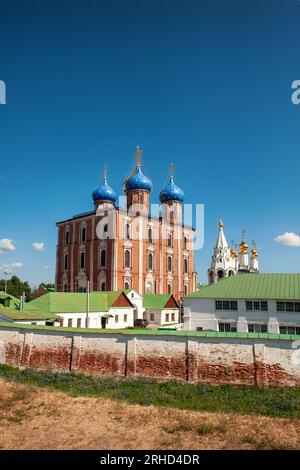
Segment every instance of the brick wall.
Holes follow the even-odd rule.
[[[111,375],[123,378],[135,378],[146,377],[164,380],[170,379],[217,384],[239,384],[276,387],[289,386],[300,386],[300,367],[293,359],[296,350],[292,348],[292,340],[276,340],[229,337],[224,338],[166,335],[103,334],[27,329],[0,326],[0,362],[17,366],[78,372],[101,375]]]

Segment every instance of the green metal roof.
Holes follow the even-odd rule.
[[[37,310],[26,310],[22,311],[11,308],[4,307],[0,304],[0,316],[5,316],[10,319],[15,321],[22,320],[26,321],[27,320],[48,320],[56,318],[60,318],[51,313],[43,311]]]
[[[220,279],[217,283],[201,288],[197,291],[185,297],[189,298],[226,299],[264,299],[287,300],[296,300],[300,301],[300,274],[240,274],[238,275]]]
[[[163,309],[170,298],[172,294],[145,294],[143,297],[143,307],[147,309]]]
[[[0,299],[5,299],[9,298],[10,299],[10,303],[12,308],[19,308],[21,303],[20,299],[14,296],[4,292],[5,291],[0,291]]]
[[[48,293],[27,303],[25,308],[28,310],[37,309],[53,313],[81,313],[86,312],[87,293],[83,293],[47,292]],[[117,298],[121,295],[122,291],[109,292],[109,291],[102,292],[98,291],[89,293],[89,311],[91,312],[108,311]]]

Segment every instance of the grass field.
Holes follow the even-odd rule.
[[[300,449],[300,420],[293,418],[283,418],[225,412],[213,411],[196,411],[149,405],[130,404],[123,400],[114,400],[100,396],[75,396],[55,390],[53,386],[37,386],[30,383],[25,384],[20,381],[13,381],[11,375],[7,378],[0,378],[0,449],[80,449],[103,450],[114,449],[127,450],[131,449],[160,450],[243,449]],[[89,390],[88,395],[96,393]]]
[[[264,416],[286,418],[300,418],[300,389],[294,388],[270,389],[262,389],[244,386],[236,387],[227,385],[217,386],[201,384],[191,384],[174,381],[170,381],[161,383],[154,381],[147,380],[129,381],[70,373],[57,373],[50,371],[38,371],[34,369],[25,369],[21,370],[5,365],[0,365],[0,376],[7,381],[48,388],[66,393],[74,397],[100,397],[145,406],[167,407],[187,410],[221,412],[226,412],[251,415],[252,414]]]

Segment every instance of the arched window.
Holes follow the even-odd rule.
[[[184,272],[185,274],[188,273],[188,259],[186,258],[184,258]]]
[[[170,271],[172,271],[172,257],[170,256],[168,256],[167,263],[168,271],[172,272]]]
[[[67,229],[65,233],[65,245],[68,245],[69,243],[69,230]]]
[[[103,280],[103,282],[101,282],[101,291],[105,291],[106,289],[106,284]]]
[[[127,280],[124,284],[124,289],[126,290],[130,289],[129,283]]]
[[[188,287],[185,283],[184,288],[184,295],[188,295]]]
[[[187,250],[187,245],[188,241],[187,243],[187,238],[185,235],[184,240],[184,250]]]
[[[131,262],[130,264],[131,258],[130,250],[125,250],[124,259],[124,263],[126,268],[127,266],[129,269]]]
[[[224,277],[224,272],[221,270],[220,269],[217,273],[218,277],[218,279],[220,279]]]
[[[100,259],[100,267],[105,267],[106,265],[106,250],[104,249],[101,250]]]
[[[153,269],[153,254],[149,253],[148,256],[148,269],[151,270]]]
[[[228,273],[228,276],[233,276],[234,274],[234,273],[231,269]]]
[[[172,284],[170,283],[169,282],[167,286],[168,288],[168,294],[172,294]]]
[[[85,265],[85,254],[86,253],[82,252],[80,254],[80,268],[83,269],[84,269]]]
[[[148,231],[148,243],[152,244],[153,243],[152,232],[152,228],[149,228]]]
[[[68,268],[68,256],[66,253],[64,256],[64,270],[67,270]]]
[[[172,233],[169,233],[168,236],[168,247],[172,247]]]
[[[125,225],[125,237],[126,239],[130,239],[131,238],[131,234],[130,225],[131,224],[127,223]]]
[[[81,241],[83,244],[86,240],[86,228],[84,227],[82,227],[81,232]]]

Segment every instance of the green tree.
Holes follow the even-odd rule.
[[[22,296],[23,292],[25,292],[25,298],[27,302],[30,298],[31,288],[27,281],[24,282],[20,280],[17,276],[13,275],[11,278],[7,280],[7,293],[16,297],[19,298]],[[0,290],[4,291],[5,289],[5,280],[1,278],[0,283]]]

